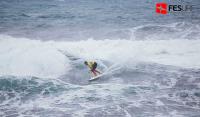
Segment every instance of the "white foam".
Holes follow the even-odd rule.
[[[67,58],[59,52],[53,47],[40,41],[24,39],[21,38],[19,39],[8,36],[5,36],[1,35],[0,38],[0,75],[8,75],[27,76],[47,77],[52,77],[50,78],[56,77],[67,72],[68,68],[70,68],[68,62],[69,62]]]
[[[120,40],[102,40],[98,41],[94,40],[81,41],[77,42],[68,42],[56,43],[57,48],[62,49],[60,50],[66,51],[76,56],[87,59],[100,59],[110,61],[116,63],[130,65],[131,63],[144,62],[152,62],[166,65],[170,65],[189,68],[200,68],[200,62],[197,61],[200,59],[200,40],[187,40],[177,39],[175,40],[158,40],[148,41],[150,40],[142,41]]]
[[[90,39],[85,41],[71,42],[56,42],[54,41],[44,42],[37,40],[31,40],[22,38],[21,39],[3,35],[0,35],[0,75],[28,75],[42,77],[57,77],[61,75],[66,73],[70,68],[69,60],[62,53],[57,50],[65,51],[70,54],[84,59],[97,59],[104,60],[119,64],[126,65],[131,65],[140,62],[150,62],[162,64],[166,65],[170,65],[189,68],[200,68],[200,62],[198,62],[200,59],[200,40],[185,40],[181,39],[171,40],[147,40],[143,41],[121,40],[98,40],[100,41]]]

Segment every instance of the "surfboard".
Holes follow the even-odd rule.
[[[91,81],[96,80],[97,79],[104,75],[104,73],[101,74],[94,77],[92,77],[88,80]]]
[[[101,74],[94,77],[92,77],[88,80],[91,81],[98,79],[103,76],[107,74],[111,73],[120,69],[120,67],[118,67],[118,66],[114,64],[115,65],[113,65],[108,68]]]

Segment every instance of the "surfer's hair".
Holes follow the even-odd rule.
[[[88,65],[88,62],[86,61],[83,63],[86,65]]]

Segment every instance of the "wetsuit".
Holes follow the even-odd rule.
[[[95,70],[97,67],[97,63],[95,62],[88,62],[88,67],[89,67],[91,71],[95,71]]]

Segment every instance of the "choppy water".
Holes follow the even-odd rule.
[[[124,1],[120,0],[59,0],[36,0],[32,1],[28,0],[0,0],[0,11],[1,15],[0,24],[0,33],[16,36],[21,36],[30,38],[34,39],[47,40],[51,39],[56,40],[81,40],[90,38],[99,39],[106,39],[104,38],[114,39],[118,38],[122,39],[129,39],[133,37],[130,33],[131,29],[137,26],[141,26],[149,24],[168,24],[178,22],[190,22],[195,24],[199,23],[199,11],[200,13],[199,6],[200,5],[199,0],[165,0],[161,2],[166,2],[169,4],[175,4],[194,5],[194,9],[192,12],[176,13],[172,13],[165,16],[159,15],[155,13],[155,3],[160,2],[160,0],[148,1],[150,0],[128,0]]]
[[[179,3],[196,5],[195,9],[191,12],[162,15],[155,14],[154,6],[157,1],[149,1],[131,0],[123,1],[119,0],[115,1],[93,0],[76,1],[68,0],[37,0],[33,1],[25,0],[1,0],[0,3],[0,117],[103,117],[200,117],[200,39],[199,11],[198,6],[200,3],[198,0],[188,1],[173,1],[174,4]],[[97,80],[92,82],[87,82],[90,77],[87,69],[83,63],[86,60],[97,60],[99,69],[103,70],[110,69],[106,75]]]

